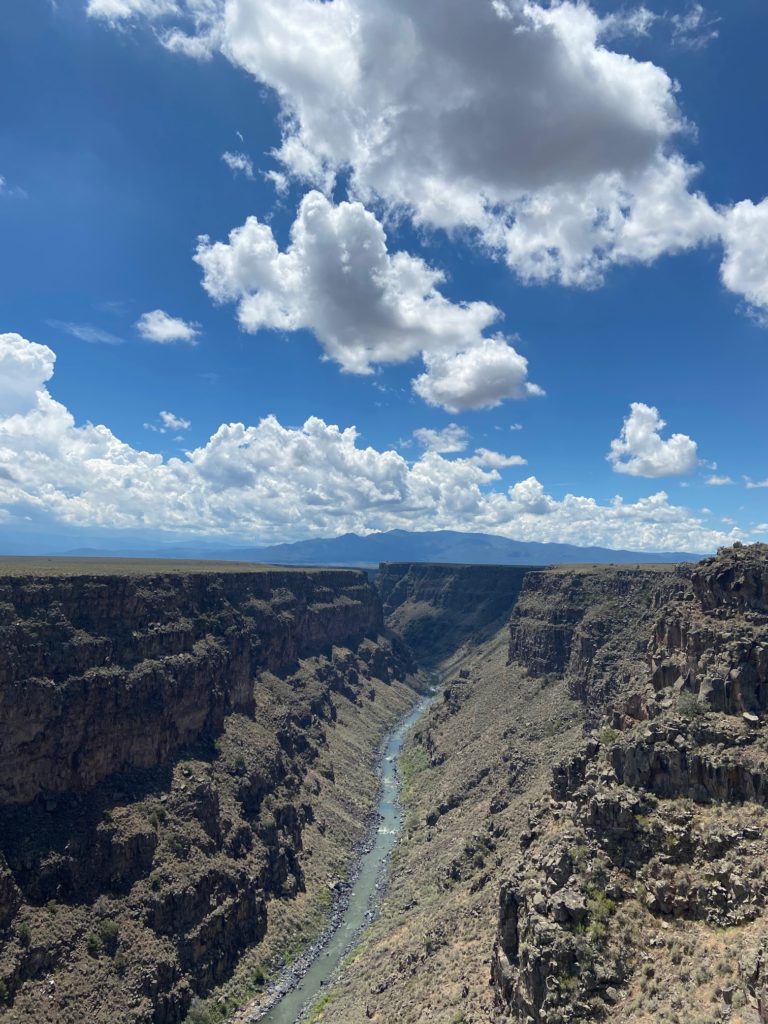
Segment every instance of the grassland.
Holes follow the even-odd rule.
[[[240,574],[244,573],[287,572],[312,573],[326,571],[320,567],[309,568],[242,562],[145,558],[38,556],[0,556],[0,577],[127,576],[183,575],[212,573]]]

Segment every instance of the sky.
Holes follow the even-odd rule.
[[[734,541],[768,540],[768,464],[764,407],[768,334],[768,69],[764,57],[768,10],[763,0],[643,5],[494,0],[5,0],[0,11],[0,235],[0,550],[35,550],[146,538],[268,543],[389,529],[482,531],[514,538],[646,550],[710,551]]]

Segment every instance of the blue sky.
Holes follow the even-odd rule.
[[[762,52],[768,12],[760,0],[666,6],[487,3],[468,31],[459,0],[413,4],[400,0],[281,0],[6,0],[0,15],[0,75],[5,102],[0,117],[0,228],[4,242],[0,302],[0,542],[7,548],[30,530],[41,545],[65,529],[89,542],[106,534],[268,541],[386,528],[487,530],[514,537],[634,548],[708,550],[730,539],[768,538],[764,408],[768,301],[768,142],[764,129],[768,74]]]

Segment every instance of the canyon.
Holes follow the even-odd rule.
[[[310,1021],[563,1024],[579,1020],[768,1022],[768,880],[765,876],[768,749],[762,720],[768,704],[768,547],[752,544],[684,565],[482,566],[382,563],[373,584],[364,571],[128,560],[2,560],[0,590],[0,1020],[52,1022],[123,1021],[134,1024],[255,1020],[285,968],[322,933],[339,904],[370,825],[381,744],[435,679],[441,691],[410,734],[398,764],[405,821],[389,869],[388,886],[369,925],[308,1013]]]

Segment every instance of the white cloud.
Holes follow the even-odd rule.
[[[675,135],[688,129],[675,99],[676,85],[662,68],[609,49],[605,39],[614,33],[648,31],[654,16],[643,7],[602,19],[585,3],[505,0],[467,4],[465,0],[333,0],[231,0],[225,5],[209,4],[198,44],[207,53],[214,37],[228,58],[276,91],[282,106],[284,134],[278,155],[289,174],[328,190],[338,172],[351,169],[351,191],[366,203],[378,198],[394,210],[409,212],[416,223],[449,229],[470,228],[527,280],[559,279],[574,284],[596,284],[610,263],[652,259],[718,237],[719,218],[703,198],[688,191],[693,170],[674,149]],[[188,51],[195,41],[185,36]]]
[[[333,204],[321,193],[313,190],[303,198],[285,251],[280,250],[270,227],[252,216],[230,233],[228,243],[212,243],[205,235],[199,241],[195,259],[204,271],[203,286],[215,301],[237,301],[240,326],[252,332],[267,328],[289,331],[311,329],[329,356],[347,372],[367,374],[380,365],[405,362],[421,354],[427,370],[412,385],[425,401],[451,412],[496,406],[504,399],[542,393],[539,388],[527,382],[527,362],[500,334],[488,339],[483,332],[500,316],[499,310],[485,302],[453,303],[438,290],[445,276],[422,260],[405,252],[388,253],[385,231],[374,215],[357,202]]]
[[[13,334],[0,335],[0,509],[10,516],[38,517],[78,526],[147,529],[271,540],[285,540],[391,528],[476,530],[526,540],[556,541],[650,550],[708,550],[746,536],[741,530],[711,530],[691,510],[671,504],[664,491],[628,504],[618,497],[603,506],[593,498],[571,495],[556,500],[533,475],[506,490],[498,488],[499,473],[468,458],[447,459],[429,450],[410,465],[398,452],[361,446],[354,426],[343,429],[311,416],[301,427],[287,428],[269,415],[253,427],[235,423],[221,425],[206,444],[175,458],[135,449],[119,440],[105,425],[77,425],[71,413],[52,397],[45,386],[53,371],[55,353]]]
[[[643,6],[632,9],[628,9],[603,16],[601,23],[600,36],[603,40],[629,35],[636,35],[643,36],[648,35],[654,24],[659,20],[659,16]]]
[[[684,48],[697,50],[702,49],[719,36],[719,31],[716,27],[721,19],[710,15],[700,3],[693,3],[688,11],[670,16],[672,27],[672,40],[674,44]]]
[[[67,322],[52,319],[47,321],[48,325],[55,329],[63,331],[89,344],[101,344],[116,345],[121,344],[124,340],[110,332],[92,325]]]
[[[0,198],[5,198],[9,199],[16,198],[28,198],[27,193],[24,189],[18,186],[10,186],[7,181],[6,178],[0,175]]]
[[[413,436],[424,449],[441,453],[457,453],[466,449],[469,436],[467,430],[454,422],[441,430],[437,430],[429,428],[418,428],[413,431]]]
[[[768,315],[768,197],[757,205],[746,199],[725,212],[723,234],[725,254],[721,269],[722,280],[728,289],[744,297],[761,320]]]
[[[196,339],[200,332],[199,324],[185,321],[180,318],[173,317],[162,310],[158,309],[142,314],[136,324],[136,328],[141,336],[147,340],[161,344],[167,344],[181,342],[196,344]]]
[[[170,432],[181,433],[187,430],[191,427],[191,421],[177,416],[169,411],[162,411],[159,413],[160,423],[144,423],[144,428],[153,432],[164,434]]]
[[[630,405],[630,414],[625,418],[619,438],[612,440],[608,458],[615,472],[651,478],[674,475],[680,475],[692,472],[698,464],[696,443],[685,434],[674,434],[666,441],[659,436],[666,424],[655,407],[636,402]]]
[[[506,455],[484,448],[479,448],[475,452],[471,460],[474,464],[491,469],[500,469],[527,465],[527,460],[519,455]]]
[[[51,349],[45,346],[30,342],[15,333],[0,334],[0,417],[6,418],[18,414],[26,414],[36,405],[37,397],[53,374],[55,355]]]
[[[644,263],[724,238],[727,250],[722,279],[758,309],[765,308],[765,246],[751,248],[751,268],[740,255],[738,212],[716,211],[691,184],[698,170],[676,148],[676,138],[692,134],[676,100],[678,86],[663,68],[610,48],[610,40],[622,35],[647,33],[656,21],[671,24],[675,44],[700,47],[716,35],[716,22],[698,2],[681,12],[656,16],[643,5],[601,17],[586,2],[530,0],[419,0],[175,0],[90,0],[89,13],[117,22],[142,13],[156,24],[159,38],[170,49],[205,59],[216,49],[274,91],[281,106],[282,142],[275,155],[284,170],[266,172],[280,193],[287,190],[289,176],[330,193],[339,172],[347,177],[352,197],[433,228],[459,229],[505,261],[525,281],[595,287],[613,264]]]
[[[103,18],[110,21],[118,21],[129,18],[141,16],[152,19],[180,13],[180,9],[175,0],[88,0],[87,13],[92,16]]]
[[[713,474],[704,482],[709,486],[725,486],[733,484],[734,482],[730,476]]]
[[[252,161],[246,154],[239,152],[233,152],[227,151],[223,153],[221,158],[227,165],[234,174],[241,174],[250,179],[254,179],[254,170]]]
[[[452,414],[465,410],[497,407],[505,399],[544,395],[543,390],[537,385],[527,382],[527,360],[513,349],[502,336],[484,339],[460,352],[423,352],[426,371],[414,380],[413,388],[428,404],[441,407]]]
[[[747,489],[759,489],[768,488],[768,478],[760,481],[753,480],[749,477],[745,477],[745,485]]]

